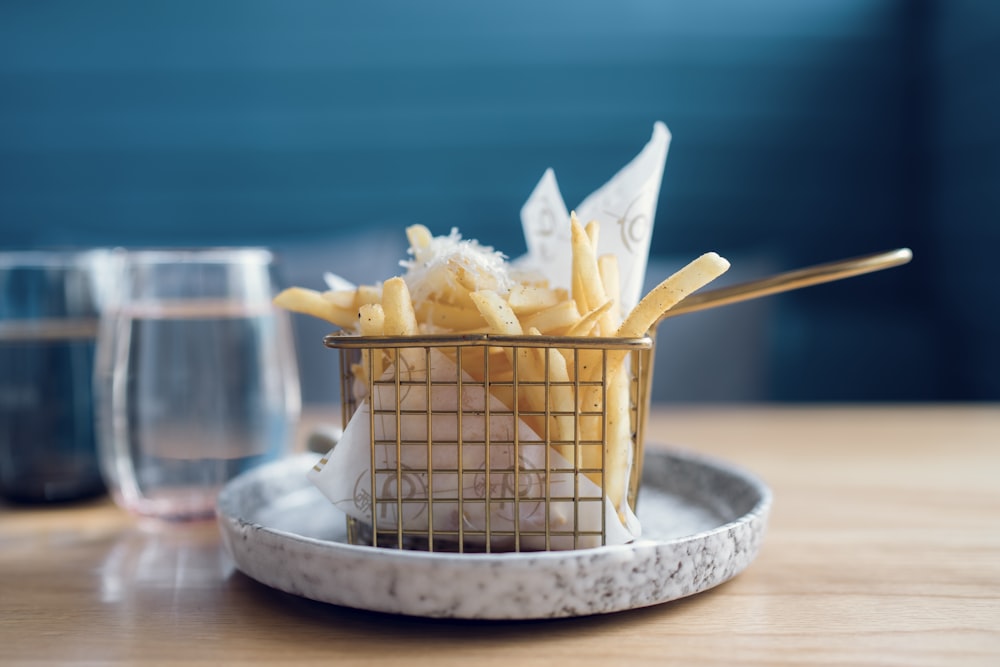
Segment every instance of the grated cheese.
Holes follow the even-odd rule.
[[[513,285],[505,255],[474,240],[463,240],[457,229],[453,228],[448,236],[437,236],[432,238],[428,246],[424,248],[411,248],[407,251],[413,259],[400,261],[400,266],[407,270],[404,277],[415,303],[433,296],[444,296],[444,285],[454,285],[456,269],[463,269],[472,290],[490,289],[501,294],[507,294]]]

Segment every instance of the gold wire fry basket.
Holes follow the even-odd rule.
[[[627,480],[618,480],[633,511],[637,502],[653,368],[653,339],[540,336],[507,336],[491,334],[375,337],[336,334],[325,337],[326,346],[340,351],[342,423],[346,425],[367,397],[380,397],[369,401],[370,467],[367,481],[360,479],[354,496],[368,516],[366,521],[347,516],[349,543],[401,549],[458,552],[530,551],[605,545],[609,522],[619,520],[604,498],[610,486],[608,453],[608,375],[611,356],[627,359],[630,465]],[[549,371],[552,350],[567,362],[568,380],[554,381]],[[524,360],[531,355],[545,361],[530,374]],[[397,373],[392,369],[422,365],[423,373]],[[528,425],[532,437],[526,437],[520,425]],[[552,516],[569,516],[567,521],[554,520]]]

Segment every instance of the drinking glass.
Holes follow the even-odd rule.
[[[98,342],[95,388],[98,405],[98,442],[104,476],[115,502],[134,513],[170,519],[213,517],[217,493],[230,478],[259,464],[279,458],[292,449],[291,440],[300,409],[299,382],[289,315],[271,304],[278,287],[272,253],[261,248],[134,250],[120,254],[119,289],[103,316]]]
[[[95,441],[91,381],[102,287],[101,274],[108,269],[109,252],[94,249],[86,251],[0,251],[0,497],[21,502],[68,501],[103,493]]]

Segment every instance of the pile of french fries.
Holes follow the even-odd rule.
[[[600,230],[597,221],[582,225],[574,214],[571,219],[572,272],[569,289],[552,286],[541,280],[502,274],[495,270],[493,256],[478,262],[474,252],[435,257],[436,239],[426,227],[417,224],[406,229],[412,260],[409,272],[376,285],[322,292],[300,287],[287,288],[275,298],[275,305],[318,318],[365,337],[492,333],[513,336],[616,337],[637,338],[647,334],[667,310],[726,271],[730,263],[715,253],[705,253],[655,287],[629,312],[623,313],[619,305],[619,270],[617,256],[596,254]],[[515,396],[503,393],[515,374],[523,382],[515,397],[526,424],[539,434],[547,432],[555,450],[590,473],[619,512],[625,501],[632,448],[631,379],[627,351],[579,348],[502,346],[473,348],[462,352],[462,370],[481,383],[488,367],[490,384],[497,383],[497,397],[511,408]],[[366,351],[365,361],[351,368],[361,387],[394,371],[391,351]],[[574,441],[604,441],[604,454],[594,448],[573,448]],[[606,415],[604,423],[578,415],[595,411]],[[546,404],[551,415],[545,424]],[[486,364],[482,355],[492,355]]]

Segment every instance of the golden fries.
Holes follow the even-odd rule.
[[[284,290],[273,299],[274,304],[285,309],[323,319],[342,328],[351,328],[357,320],[357,313],[351,309],[345,309],[330,301],[317,291],[299,287],[292,287]]]
[[[411,248],[418,257],[421,252],[430,248],[431,243],[433,236],[427,227],[420,225],[413,225],[406,228],[406,234]]]
[[[322,297],[339,308],[350,310],[356,307],[356,301],[357,290],[340,290],[332,291],[322,292]]]
[[[712,251],[702,255],[659,284],[644,297],[627,316],[616,332],[619,337],[632,337],[645,335],[665,312],[676,305],[687,296],[723,274],[730,266],[728,261]]]
[[[619,296],[621,292],[620,281],[620,275],[617,257],[609,254],[598,257],[598,269],[600,274],[601,280],[604,285],[606,294],[611,295],[612,299],[612,306],[608,313],[611,322],[614,323],[620,322],[622,315]]]
[[[548,335],[562,335],[579,322],[582,317],[575,301],[569,299],[560,302],[553,306],[529,315],[524,318],[521,326],[529,328],[537,328],[542,333]]]
[[[580,312],[587,312],[598,307],[608,300],[608,296],[601,281],[595,249],[591,242],[591,237],[579,222],[574,215],[571,221],[572,239],[574,286],[580,292],[573,295]]]
[[[492,329],[497,333],[508,335],[523,335],[522,325],[508,303],[494,291],[490,290],[473,292],[471,296],[480,313]]]
[[[555,306],[565,299],[565,295],[556,290],[536,285],[527,285],[518,283],[513,286],[507,296],[508,303],[513,311],[520,316],[532,314]]]
[[[380,336],[385,334],[385,313],[381,304],[365,304],[360,307],[359,314],[361,336]],[[384,354],[380,349],[362,350],[363,366],[363,372],[367,374],[370,367],[371,371],[371,379],[376,380],[381,378],[384,370]]]
[[[477,309],[472,309],[432,300],[425,300],[418,305],[416,311],[418,321],[423,323],[432,330],[468,332],[483,329],[488,325]]]
[[[614,302],[611,300],[607,300],[603,303],[589,312],[567,330],[566,336],[589,336],[600,319],[609,313]]]
[[[398,276],[385,282],[383,286],[382,306],[384,313],[384,334],[390,336],[413,336],[418,334],[418,326],[415,312],[408,288],[404,280]]]
[[[566,277],[566,288],[531,279],[515,282],[491,270],[490,261],[477,262],[460,255],[438,261],[437,249],[461,237],[435,237],[421,224],[405,229],[413,260],[406,275],[390,278],[381,285],[362,285],[355,289],[318,292],[293,286],[275,297],[276,306],[317,317],[365,336],[411,337],[416,335],[489,333],[511,336],[542,336],[639,338],[648,334],[667,310],[726,271],[730,263],[715,253],[704,254],[656,286],[628,313],[621,312],[619,262],[614,255],[598,256],[599,225],[593,220],[583,226],[573,213],[571,220],[571,275]],[[512,409],[516,407],[523,421],[569,462],[602,486],[607,497],[621,513],[626,500],[636,427],[633,421],[635,385],[625,349],[609,349],[597,340],[593,347],[474,346],[450,354],[472,381],[488,383],[493,396]],[[363,363],[349,369],[359,381],[378,380],[394,366],[396,352],[374,348],[363,350]],[[399,365],[425,352],[417,347],[399,349]]]

